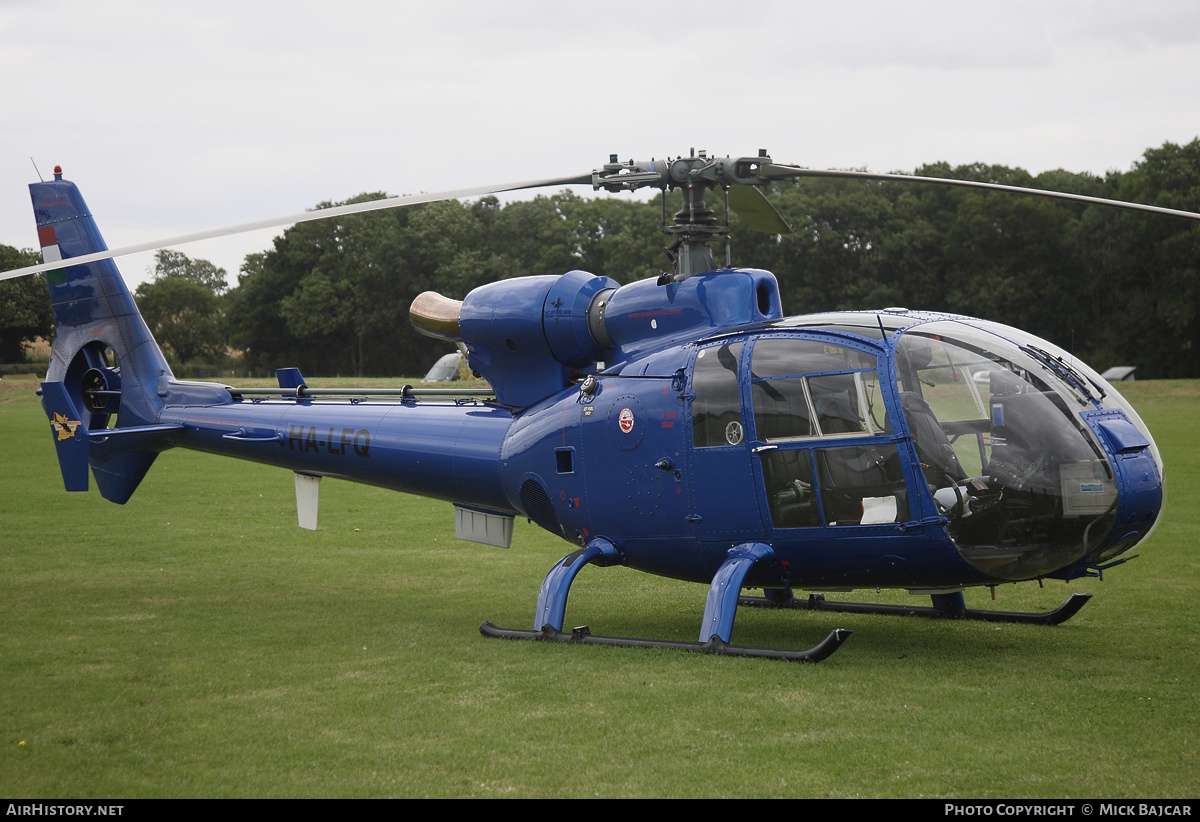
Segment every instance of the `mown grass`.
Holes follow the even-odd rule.
[[[480,621],[525,628],[544,572],[569,547],[521,521],[510,551],[454,541],[451,506],[335,481],[323,483],[319,531],[297,529],[291,476],[277,469],[185,452],[164,453],[127,506],[63,491],[47,426],[29,381],[1,381],[0,534],[0,793],[10,796],[71,797],[286,796],[658,796],[1195,797],[1200,783],[1198,642],[1200,443],[1192,429],[1200,382],[1134,383],[1125,390],[1155,434],[1167,465],[1169,506],[1165,519],[1137,560],[1108,572],[1105,581],[1000,587],[995,608],[1051,608],[1075,590],[1098,594],[1072,622],[1052,628],[742,609],[733,637],[737,642],[789,647],[810,645],[838,625],[857,631],[841,652],[817,666],[660,651],[505,642],[479,636]],[[567,621],[610,634],[695,639],[703,606],[704,588],[620,569],[586,568],[573,590]],[[968,604],[983,606],[987,590],[968,593]],[[905,593],[862,594],[904,602]]]

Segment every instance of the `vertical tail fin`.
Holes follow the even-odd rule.
[[[145,427],[156,422],[163,406],[157,388],[160,378],[173,379],[172,372],[140,314],[113,260],[104,260],[46,273],[55,326],[55,338],[43,392],[43,405],[53,428],[67,490],[87,490],[86,468],[80,472],[79,447],[65,448],[63,420],[79,428],[69,439],[88,437],[87,457],[103,497],[122,504],[130,497],[159,451],[169,445],[158,435],[97,439],[93,433],[109,428],[115,414],[116,428]],[[55,181],[29,185],[44,261],[66,259],[108,249],[77,187],[55,169]]]

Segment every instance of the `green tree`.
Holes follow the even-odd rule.
[[[156,282],[168,278],[177,278],[187,280],[202,286],[217,296],[223,294],[228,288],[225,269],[217,267],[207,260],[190,258],[183,254],[169,249],[161,249],[155,253],[155,265],[147,270]]]
[[[735,249],[751,251],[738,254],[739,260],[773,270],[780,281],[786,312],[876,308],[895,304],[913,309],[969,314],[1021,327],[1071,348],[1076,330],[1086,330],[1085,306],[1072,297],[1083,267],[1072,249],[1072,231],[1085,207],[1037,198],[917,183],[816,178],[775,187],[769,196],[797,232],[780,238],[740,232],[734,222]],[[1090,176],[1053,172],[1038,182],[1021,169],[975,164],[953,168],[943,163],[917,168],[917,175],[1097,193],[1106,183]]]
[[[41,275],[23,277],[0,281],[0,363],[25,362],[23,343],[41,337],[51,337],[52,317],[47,287]],[[29,250],[19,250],[6,245],[0,245],[0,271],[37,264],[41,261],[39,253]]]
[[[418,208],[390,210],[297,224],[275,239],[272,250],[246,259],[237,286],[230,294],[230,319],[234,326],[233,343],[245,349],[248,362],[255,367],[297,366],[308,374],[398,374],[423,372],[444,347],[419,337],[407,321],[407,308],[417,293],[431,287],[430,276],[437,256],[426,250],[422,232],[412,230],[411,221]],[[376,192],[353,198],[350,202],[378,199],[384,195]],[[456,203],[442,204],[460,210],[465,207]]]
[[[893,214],[892,191],[882,183],[816,178],[771,187],[768,197],[795,231],[786,235],[770,235],[748,229],[734,217],[732,223],[734,264],[770,269],[780,282],[784,312],[788,314],[894,305],[899,302],[899,284],[885,268],[884,252]]]
[[[1107,291],[1125,364],[1145,365],[1139,376],[1180,377],[1197,376],[1200,347],[1200,224],[1193,221],[1130,213],[1122,215],[1125,262],[1117,282]],[[1117,197],[1170,208],[1200,211],[1200,138],[1186,145],[1166,143],[1160,148],[1147,150],[1142,160],[1120,178]]]
[[[284,237],[277,237],[274,242],[275,250],[247,255],[240,269],[238,285],[226,295],[226,317],[230,343],[235,348],[242,350],[246,363],[253,368],[271,369],[286,365],[305,365],[302,361],[293,358],[292,352],[302,349],[302,341],[291,334],[279,304],[281,295],[290,294],[298,285],[300,274],[296,269],[267,262],[278,252]]]
[[[224,358],[227,347],[222,299],[218,294],[225,289],[225,271],[205,260],[191,259],[180,253],[162,249],[156,255],[156,265],[151,271],[156,279],[139,285],[134,294],[140,312],[157,341],[175,355],[180,363],[200,359],[211,360]]]

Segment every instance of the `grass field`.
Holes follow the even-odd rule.
[[[804,648],[839,625],[856,631],[844,648],[820,666],[715,657],[680,652],[508,642],[480,637],[480,621],[528,628],[541,578],[569,546],[521,521],[510,551],[454,541],[452,506],[334,481],[323,483],[319,531],[297,529],[291,475],[282,470],[180,451],[164,453],[127,506],[109,505],[97,493],[65,494],[33,380],[0,381],[0,513],[0,598],[0,794],[11,797],[449,796],[576,797],[660,796],[901,797],[1195,797],[1200,794],[1200,607],[1200,438],[1194,430],[1200,382],[1137,382],[1125,391],[1153,430],[1167,466],[1168,514],[1138,558],[1096,580],[1000,587],[995,607],[1008,610],[1053,608],[1075,590],[1098,594],[1076,618],[1056,628],[743,609],[734,642]],[[696,639],[706,589],[616,568],[588,568],[574,587],[566,621],[608,634]],[[865,592],[862,597],[906,601],[907,594]],[[968,592],[968,605],[985,606],[987,590]]]

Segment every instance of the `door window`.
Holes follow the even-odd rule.
[[[745,439],[739,396],[738,375],[738,362],[742,344],[734,343],[701,349],[698,353],[693,375],[693,388],[694,398],[692,403],[693,443],[695,447],[730,446],[740,445]]]
[[[768,445],[758,449],[769,511],[774,528],[814,527],[824,525],[878,524],[907,521],[911,517],[897,446],[885,441],[835,445],[838,440],[867,440],[892,433],[880,396],[875,355],[834,341],[779,337],[757,340],[753,349],[751,367],[752,398],[756,439]]]

